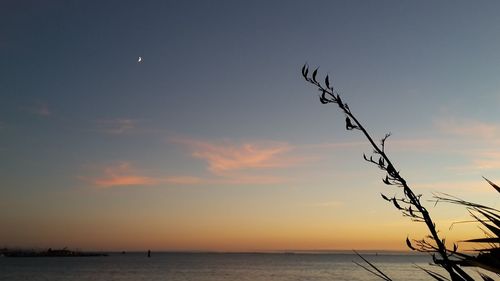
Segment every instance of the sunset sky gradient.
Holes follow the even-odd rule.
[[[382,172],[362,160],[362,154],[372,151],[360,133],[344,131],[344,117],[334,106],[321,106],[316,89],[304,82],[299,73],[303,63],[320,67],[320,75],[329,74],[345,101],[376,138],[392,131],[386,147],[389,155],[415,191],[431,201],[433,192],[444,192],[498,208],[498,197],[481,176],[500,183],[500,31],[499,2],[485,1],[17,1],[6,0],[0,6],[0,247],[67,247],[97,250],[184,250],[239,251],[355,249],[405,249],[405,237],[420,238],[426,234],[424,226],[409,221],[379,196],[381,192],[391,197],[401,191],[382,185]],[[464,208],[426,202],[443,236],[460,241],[482,232],[473,225],[461,224],[449,229],[452,222],[469,219]]]

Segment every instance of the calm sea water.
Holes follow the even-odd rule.
[[[380,280],[353,263],[353,260],[360,262],[359,258],[352,254],[228,254],[206,253],[153,253],[151,258],[147,258],[144,253],[128,253],[123,255],[119,254],[113,254],[107,257],[40,258],[10,258],[0,257],[0,280],[19,281],[23,280],[36,281],[56,281],[61,280],[84,281],[111,281],[115,280],[126,281],[154,281],[158,280],[167,281],[289,281]],[[388,275],[395,280],[417,281],[426,280],[431,280],[424,272],[416,268],[414,264],[429,268],[430,257],[424,256],[389,254],[369,255],[363,255],[382,269]]]

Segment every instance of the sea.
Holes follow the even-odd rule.
[[[113,253],[105,257],[0,257],[0,280],[18,281],[124,281],[307,281],[358,280],[362,281],[375,280],[382,280],[354,263],[355,262],[367,267],[371,267],[353,253],[157,253],[153,252],[149,259],[146,253]],[[443,273],[441,269],[430,265],[431,259],[429,255],[421,255],[394,253],[364,253],[363,256],[394,280],[416,281],[429,280],[434,280],[417,266]]]

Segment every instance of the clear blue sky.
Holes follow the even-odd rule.
[[[497,204],[481,175],[500,181],[500,114],[500,52],[500,3],[492,1],[3,1],[0,6],[0,223],[6,227],[0,233],[0,244],[26,246],[68,246],[101,249],[135,248],[235,250],[321,248],[404,248],[406,220],[378,197],[379,192],[396,193],[380,184],[381,174],[361,160],[361,153],[371,151],[361,136],[343,130],[343,117],[335,108],[319,104],[316,90],[302,81],[299,68],[306,62],[331,76],[344,99],[376,137],[393,132],[387,148],[411,183],[430,198],[432,191],[445,191],[485,203]],[[380,223],[393,231],[390,237],[383,231],[369,239],[358,234],[373,226],[354,222],[381,217]],[[444,206],[434,211],[447,231],[450,222],[468,215]],[[471,233],[459,229],[453,234],[463,239]]]

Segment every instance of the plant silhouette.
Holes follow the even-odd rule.
[[[319,82],[317,77],[318,73],[317,68],[310,72],[309,67],[306,63],[302,68],[302,77],[320,91],[319,99],[322,104],[334,104],[345,114],[345,129],[351,131],[360,131],[372,146],[374,152],[369,156],[363,154],[364,160],[376,166],[386,174],[382,180],[384,184],[402,189],[404,195],[400,197],[391,197],[381,194],[382,198],[389,202],[405,216],[416,222],[421,222],[425,224],[430,235],[420,240],[411,240],[406,237],[406,244],[410,249],[415,251],[431,253],[435,264],[445,269],[449,275],[452,281],[474,281],[472,277],[462,269],[462,266],[470,266],[479,267],[500,275],[500,210],[473,203],[445,194],[434,197],[439,202],[446,202],[465,206],[476,221],[482,224],[488,230],[487,237],[467,240],[463,242],[487,243],[488,248],[479,250],[479,254],[475,256],[468,255],[458,252],[458,245],[454,243],[452,249],[447,248],[445,239],[440,237],[435,223],[427,209],[421,202],[422,195],[416,194],[388,156],[386,152],[386,142],[390,135],[386,133],[378,145],[362,124],[356,117],[347,104],[342,99],[331,83],[328,75],[324,78],[324,82]],[[364,258],[362,259],[374,270],[361,266],[380,278],[386,280],[392,280]],[[436,280],[449,280],[445,277],[427,269],[420,268]],[[483,280],[494,280],[483,273],[478,272]],[[485,178],[499,193],[500,188],[492,182]]]

